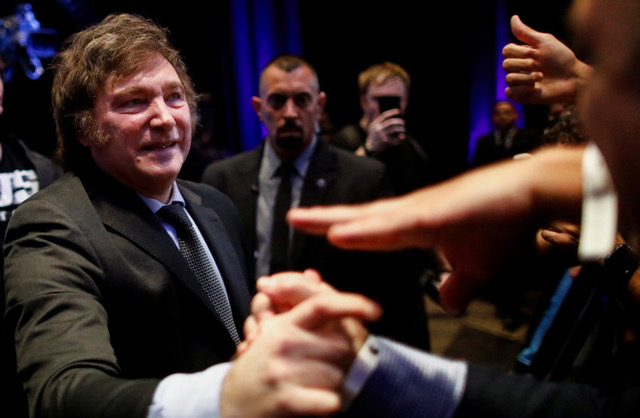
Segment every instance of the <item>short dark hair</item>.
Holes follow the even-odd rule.
[[[319,91],[319,79],[315,69],[306,59],[294,54],[283,54],[272,59],[265,65],[260,74],[260,81],[259,88],[261,92],[263,87],[265,74],[268,68],[275,67],[288,73],[292,72],[298,68],[305,67],[309,68],[315,79]]]

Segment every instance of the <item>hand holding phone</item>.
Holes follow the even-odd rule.
[[[404,119],[400,113],[401,109],[400,105],[401,101],[401,97],[397,95],[387,95],[385,96],[378,96],[374,98],[378,101],[378,114],[370,122],[368,126],[368,134],[365,146],[365,150],[369,152],[381,152],[389,146],[396,145],[405,138],[405,132]],[[398,113],[391,116],[386,115],[381,116],[384,112],[395,109],[397,109]]]

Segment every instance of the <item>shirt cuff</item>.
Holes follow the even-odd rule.
[[[584,152],[582,165],[583,189],[582,219],[578,255],[581,260],[586,262],[599,261],[605,257],[613,250],[617,231],[617,222],[618,206],[617,195],[605,161],[600,151],[594,143],[589,143]]]
[[[379,349],[376,343],[376,338],[370,334],[365,343],[360,350],[350,369],[341,389],[342,401],[342,411],[346,411],[357,396],[369,376],[376,367],[379,361],[378,355]]]
[[[200,372],[189,374],[173,374],[168,376],[161,381],[154,394],[152,403],[149,408],[147,418],[220,418],[220,395],[223,381],[231,366],[231,363],[220,363]]]

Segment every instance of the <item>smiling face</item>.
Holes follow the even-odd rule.
[[[183,86],[175,70],[169,62],[159,55],[155,55],[134,75],[125,79],[108,82],[96,98],[94,109],[95,124],[99,133],[93,133],[91,138],[81,138],[81,142],[90,148],[93,159],[97,166],[109,175],[125,185],[144,195],[166,202],[170,195],[172,185],[184,163],[190,148],[192,131],[190,108],[186,99]]]
[[[312,141],[326,101],[325,94],[319,91],[318,82],[316,77],[309,67],[301,66],[288,72],[275,66],[269,66],[263,74],[260,90],[260,97],[253,97],[252,102],[255,110],[268,131],[267,140],[276,153],[283,159],[296,158]]]

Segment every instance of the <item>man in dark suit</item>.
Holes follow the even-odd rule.
[[[529,153],[542,144],[542,135],[534,131],[520,128],[516,125],[519,116],[513,104],[508,101],[498,101],[493,105],[491,116],[491,120],[494,127],[494,131],[482,136],[477,139],[475,150],[471,166],[476,167],[514,157],[519,154]]]
[[[281,182],[278,172],[281,162],[291,162],[295,172],[290,176],[291,198],[286,207],[344,203],[360,203],[392,195],[391,187],[387,179],[384,165],[376,160],[361,157],[323,142],[315,134],[327,97],[319,88],[318,78],[313,68],[298,56],[284,55],[276,58],[265,66],[260,77],[260,97],[252,97],[252,103],[259,118],[265,124],[268,134],[263,144],[258,148],[210,165],[203,174],[203,182],[220,189],[234,201],[241,212],[250,246],[247,251],[255,255],[250,268],[255,271],[257,277],[285,270],[317,269],[331,283],[341,290],[361,293],[381,303],[385,313],[382,319],[370,327],[383,334],[424,349],[429,348],[428,332],[424,303],[411,256],[407,253],[372,254],[365,252],[350,252],[339,250],[328,243],[325,238],[294,232],[286,231],[287,237],[283,244],[273,245],[272,238],[279,222],[285,224],[284,213],[276,215],[278,189]],[[288,246],[283,263],[274,267],[277,251]]]
[[[267,411],[306,415],[320,404],[291,411],[295,402],[284,405],[277,398],[293,398],[281,392],[294,389],[297,400],[305,400],[304,385],[319,391],[330,385],[340,373],[344,350],[339,345],[305,344],[295,346],[302,362],[314,371],[313,375],[299,378],[285,371],[301,367],[287,360],[277,361],[284,344],[308,323],[299,317],[273,323],[276,331],[257,339],[241,360],[228,364],[242,335],[242,324],[248,313],[253,281],[248,281],[241,240],[241,221],[233,202],[211,186],[176,180],[190,147],[196,96],[179,53],[170,45],[163,29],[140,17],[125,14],[108,16],[100,23],[74,35],[67,48],[56,57],[52,98],[58,137],[55,159],[67,171],[60,180],[19,206],[9,224],[6,241],[6,320],[15,337],[18,373],[28,399],[31,416],[175,417],[210,416],[232,412],[237,416],[259,416]],[[328,374],[324,366],[312,367],[316,356],[336,359]],[[294,383],[271,386],[284,378]],[[274,369],[285,372],[274,376]]]

